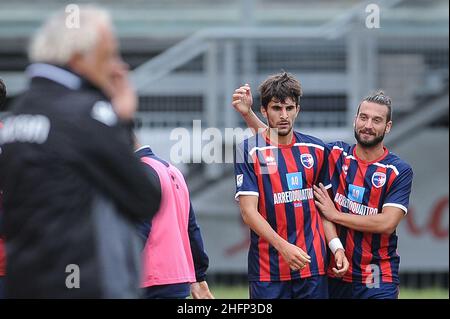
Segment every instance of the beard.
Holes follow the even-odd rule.
[[[385,136],[385,132],[381,135],[376,137],[372,140],[367,141],[363,140],[355,129],[354,132],[354,136],[358,143],[359,144],[363,147],[366,148],[370,148],[375,146],[381,143],[383,140]]]
[[[269,128],[279,136],[282,137],[289,135],[293,129],[293,125],[289,125],[288,127],[284,128],[283,129],[279,128],[278,123],[271,123],[269,120],[267,124],[268,124]]]
[[[276,131],[279,136],[286,136],[292,131],[293,127],[291,127],[285,131],[282,131],[277,128],[275,128]]]
[[[270,122],[269,125],[268,125],[271,131],[275,134],[281,137],[283,137],[289,135],[293,129],[293,126],[290,127],[282,130],[275,125],[273,126],[270,125]]]

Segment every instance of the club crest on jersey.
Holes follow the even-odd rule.
[[[372,175],[372,179],[371,180],[374,187],[378,188],[382,187],[385,183],[386,181],[386,177],[385,173],[380,172],[376,172]]]
[[[301,154],[300,159],[303,166],[308,169],[312,168],[314,164],[314,159],[311,154]]]

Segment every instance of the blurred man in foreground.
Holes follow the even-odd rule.
[[[6,288],[7,298],[139,298],[139,270],[141,246],[133,224],[138,220],[149,218],[158,210],[160,199],[160,186],[146,174],[130,146],[130,126],[136,107],[136,96],[128,80],[126,67],[120,57],[108,13],[95,7],[80,6],[79,27],[68,27],[64,11],[51,17],[37,33],[32,42],[29,54],[32,63],[26,71],[31,80],[30,87],[12,106],[10,116],[4,120],[0,136],[2,155],[0,162],[0,180],[4,198],[4,225],[8,259]]]

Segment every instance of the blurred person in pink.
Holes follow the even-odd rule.
[[[143,163],[152,179],[159,179],[161,190],[161,202],[159,210],[151,220],[146,221],[139,225],[140,233],[144,240],[145,244],[142,254],[142,277],[141,286],[144,290],[144,298],[151,299],[169,298],[174,299],[185,299],[191,294],[194,299],[210,299],[214,298],[209,289],[206,280],[206,273],[209,263],[209,259],[204,249],[201,233],[190,201],[189,192],[183,175],[176,167],[155,155],[149,146],[141,146],[136,142],[136,153]]]

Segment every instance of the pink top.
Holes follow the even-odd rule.
[[[161,201],[160,208],[152,220],[152,226],[143,252],[142,279],[141,286],[145,287],[170,284],[192,282],[196,282],[195,273],[188,232],[190,204],[189,193],[183,176],[179,170],[172,165],[167,166],[154,158],[144,157],[140,160],[152,167],[158,174],[160,180],[162,196]]]

